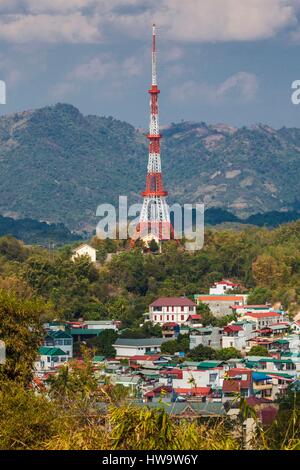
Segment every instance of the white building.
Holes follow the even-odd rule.
[[[83,256],[87,256],[90,258],[91,262],[96,263],[96,255],[97,251],[94,248],[87,244],[80,244],[73,252],[72,258],[73,262],[76,258]]]
[[[226,348],[233,347],[240,351],[245,351],[247,346],[247,340],[254,337],[255,335],[256,324],[254,322],[250,322],[246,321],[247,322],[241,322],[234,324],[230,324],[224,327],[222,339],[222,348]]]
[[[154,338],[136,339],[128,338],[130,339],[120,338],[112,345],[116,350],[116,357],[125,358],[136,356],[146,355],[158,353],[161,351],[161,344],[169,340],[165,338]]]
[[[52,369],[68,361],[69,357],[62,349],[54,347],[39,347],[39,357],[35,364],[36,370],[47,370]]]
[[[294,321],[293,323],[292,321],[291,328],[295,333],[300,333],[300,321]]]
[[[196,304],[191,300],[185,297],[163,297],[156,300],[150,304],[149,309],[149,313],[150,319],[153,323],[158,324],[162,324],[170,322],[174,322],[180,325],[186,322],[190,316],[196,314]]]
[[[223,295],[227,293],[227,291],[231,291],[233,289],[238,288],[241,286],[238,284],[236,284],[226,280],[222,280],[222,281],[214,283],[214,285],[210,288],[209,293],[211,295]]]
[[[256,312],[249,312],[242,317],[241,316],[241,320],[246,320],[254,322],[256,325],[256,329],[261,329],[281,322],[285,320],[283,315],[276,312],[271,312],[267,311],[269,312],[264,312],[260,313]]]
[[[44,340],[44,346],[50,348],[58,348],[64,352],[70,358],[74,357],[73,356],[73,337],[68,333],[64,331],[58,330],[56,331],[52,331],[48,332],[48,333]]]
[[[172,388],[180,388],[203,387],[213,387],[218,388],[222,387],[225,372],[225,368],[213,368],[203,370],[191,369],[182,371],[182,379],[173,378],[172,383]]]

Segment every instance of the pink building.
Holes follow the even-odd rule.
[[[154,323],[162,324],[170,322],[175,322],[180,325],[187,322],[191,315],[196,315],[196,304],[191,300],[185,297],[163,297],[156,300],[150,304],[149,309],[150,320]]]

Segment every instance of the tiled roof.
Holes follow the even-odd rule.
[[[240,295],[217,295],[211,294],[213,295],[200,295],[198,298],[197,296],[197,300],[204,301],[222,301],[226,302],[231,301],[229,302],[238,301],[243,301],[244,299],[244,297]]]
[[[276,312],[249,312],[245,313],[245,316],[248,316],[259,319],[261,318],[270,317],[281,317],[282,315]]]
[[[244,330],[243,329],[243,328],[237,325],[229,325],[225,327],[224,328],[224,332],[228,333],[232,332],[236,332]]]
[[[150,304],[150,307],[159,307],[159,306],[163,307],[168,306],[196,306],[196,304],[191,300],[185,297],[161,297],[156,300]]]
[[[201,320],[202,318],[203,317],[199,314],[191,314],[193,315],[189,315],[188,320],[190,319],[195,320]]]

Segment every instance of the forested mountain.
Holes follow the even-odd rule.
[[[84,116],[72,105],[58,104],[54,106],[0,117],[0,213],[13,217],[27,217],[57,223],[64,222],[69,228],[94,230],[96,222],[95,212],[98,205],[105,202],[116,203],[119,195],[128,195],[131,202],[141,201],[139,192],[144,189],[147,160],[147,140],[143,133],[127,123],[116,120],[111,117]],[[281,129],[277,131],[263,125],[238,129],[224,125],[209,125],[202,123],[181,122],[163,128],[162,161],[165,184],[169,192],[169,203],[205,202],[206,208],[215,207],[225,209],[241,218],[260,212],[299,209],[298,197],[300,190],[300,129]]]

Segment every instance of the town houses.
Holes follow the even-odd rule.
[[[44,343],[40,347],[35,365],[36,375],[46,386],[49,375],[56,373],[64,364],[82,360],[80,353],[80,344],[89,344],[91,338],[99,338],[108,331],[115,335],[111,345],[114,355],[100,355],[95,351],[93,359],[93,369],[99,383],[109,382],[114,386],[121,386],[128,391],[128,399],[140,406],[170,405],[177,419],[188,415],[197,419],[203,416],[235,416],[237,397],[242,397],[252,403],[260,419],[264,420],[264,411],[270,408],[266,415],[275,417],[278,408],[276,401],[300,375],[300,332],[299,321],[290,321],[285,311],[275,309],[270,305],[247,305],[247,294],[241,294],[240,302],[235,299],[239,294],[229,293],[242,287],[238,283],[223,281],[212,286],[212,296],[225,297],[231,315],[225,325],[220,323],[222,316],[216,317],[219,324],[209,324],[197,310],[203,296],[199,295],[187,297],[160,297],[150,303],[148,312],[141,327],[147,323],[160,328],[161,335],[149,337],[130,337],[119,320],[54,321],[44,325],[45,333]],[[186,337],[188,348],[171,353],[168,344],[175,343]],[[196,352],[202,348],[212,352],[215,358],[204,357],[198,360]],[[227,351],[232,352],[225,360],[222,354]],[[254,355],[253,351],[261,351],[262,355]]]

